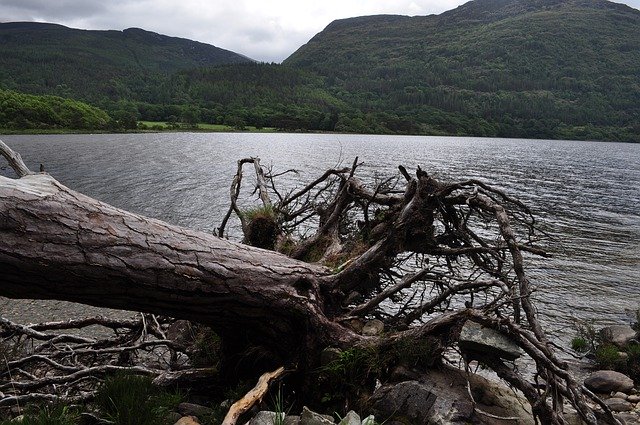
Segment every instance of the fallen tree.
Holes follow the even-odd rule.
[[[586,399],[599,403],[612,423],[618,423],[606,406],[572,377],[544,333],[529,295],[534,291],[525,271],[523,253],[546,255],[535,244],[535,220],[527,207],[507,194],[480,181],[441,182],[419,168],[413,175],[401,166],[399,177],[365,183],[356,176],[359,166],[357,158],[351,167],[328,170],[321,177],[297,190],[282,191],[277,187],[275,174],[261,166],[257,158],[241,159],[230,189],[230,208],[214,236],[197,232],[121,210],[71,190],[47,174],[30,172],[18,156],[0,141],[0,150],[20,178],[0,177],[0,295],[15,298],[57,299],[181,318],[208,325],[221,336],[229,365],[259,351],[261,373],[282,364],[298,371],[300,388],[312,389],[310,374],[320,363],[320,352],[326,348],[373,350],[381,364],[362,385],[375,386],[376,379],[382,381],[405,347],[428,340],[429,356],[440,358],[445,350],[455,348],[462,326],[472,321],[508,336],[536,363],[537,386],[500,358],[475,352],[473,356],[526,396],[536,417],[544,424],[563,424],[563,400],[568,400],[587,424],[598,423]],[[244,165],[252,164],[261,206],[248,210],[239,207]],[[224,239],[229,218],[238,216],[245,244]],[[384,333],[362,333],[362,320],[376,318],[384,324]]]

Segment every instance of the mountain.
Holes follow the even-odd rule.
[[[560,138],[586,138],[640,141],[640,11],[624,5],[601,0],[475,0],[440,15],[410,17],[385,15],[344,19],[333,22],[284,61],[284,65],[313,72],[325,78],[330,91],[341,94],[341,99],[363,112],[364,116],[381,111],[394,111],[402,119],[412,121],[410,132]]]
[[[175,72],[186,69],[226,64],[254,62],[245,56],[210,45],[180,38],[171,37],[135,28],[118,31],[94,31],[74,29],[54,24],[26,22],[0,23],[0,87],[31,93],[61,95],[99,103],[107,99],[114,100],[140,98],[153,101],[157,84]]]

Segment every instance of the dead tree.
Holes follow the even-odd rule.
[[[230,355],[251,346],[263,349],[276,364],[285,364],[304,373],[317,366],[321,349],[360,347],[384,351],[405,343],[430,338],[437,342],[439,352],[455,346],[461,327],[469,320],[509,335],[535,362],[543,387],[535,386],[499,359],[479,358],[527,397],[537,418],[544,424],[563,424],[561,401],[568,400],[589,425],[597,422],[585,399],[596,398],[572,378],[543,331],[530,298],[533,288],[525,271],[523,254],[545,255],[535,244],[535,219],[526,206],[511,196],[478,180],[443,183],[419,168],[413,175],[401,166],[399,177],[366,184],[356,176],[359,165],[357,158],[351,167],[328,170],[319,178],[298,190],[281,191],[276,184],[276,175],[263,169],[257,158],[241,160],[230,190],[230,210],[214,237],[120,210],[69,189],[45,173],[31,173],[4,143],[0,149],[20,178],[0,178],[0,295],[16,298],[60,299],[106,307],[160,314],[207,324],[221,336]],[[245,164],[253,164],[262,207],[249,213],[237,204],[242,185],[242,169]],[[239,217],[247,245],[224,240],[226,224],[234,212]],[[385,323],[385,332],[375,336],[362,335],[355,324],[363,318],[378,318]],[[613,424],[617,422],[603,404]]]

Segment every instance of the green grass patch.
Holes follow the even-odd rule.
[[[104,383],[99,390],[96,399],[96,403],[104,416],[109,420],[118,425],[156,425],[165,423],[167,413],[175,409],[179,403],[183,401],[183,395],[165,391],[153,385],[150,377],[125,374],[118,374],[106,379]]]

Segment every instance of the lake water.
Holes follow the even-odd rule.
[[[209,133],[162,133],[156,134],[8,136],[0,138],[21,154],[28,166],[35,171],[41,162],[50,174],[71,188],[121,208],[209,233],[218,225],[228,206],[229,186],[236,169],[236,159],[255,155],[276,171],[294,168],[300,171],[299,182],[309,182],[330,167],[350,165],[357,155],[364,163],[360,174],[366,177],[396,175],[398,164],[414,169],[417,165],[441,178],[457,180],[476,178],[503,189],[527,203],[551,237],[544,242],[553,258],[530,263],[530,276],[538,288],[536,295],[537,306],[549,332],[566,343],[573,334],[574,320],[593,320],[597,326],[632,321],[628,314],[640,307],[640,144],[474,138],[348,135]],[[37,302],[37,306],[49,306],[54,315],[68,313],[68,304]],[[20,310],[15,301],[0,301],[0,315]],[[11,171],[4,169],[1,174],[11,175]],[[32,316],[21,319],[32,321]]]

